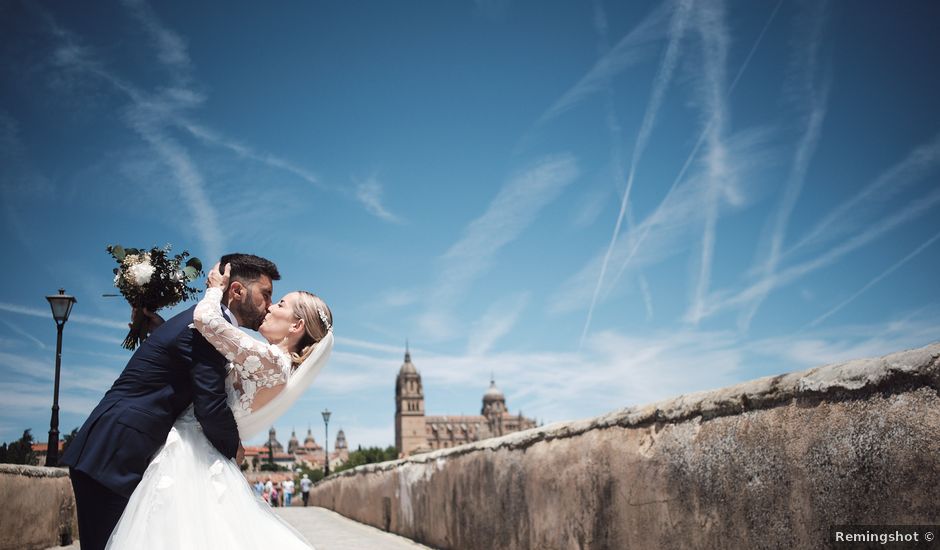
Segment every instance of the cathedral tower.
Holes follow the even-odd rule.
[[[289,440],[287,452],[293,454],[295,453],[300,446],[299,441],[296,435],[296,431],[292,429],[291,439]]]
[[[340,429],[337,435],[334,448],[337,456],[345,461],[348,457],[349,454],[348,447],[344,430]]]
[[[395,417],[396,447],[402,456],[408,456],[418,448],[425,448],[427,444],[425,421],[424,398],[420,375],[411,360],[410,352],[406,343],[406,350],[404,360],[397,377],[396,388],[396,412]]]
[[[483,403],[481,413],[486,419],[492,436],[500,436],[504,434],[503,418],[507,410],[506,401],[503,392],[496,387],[495,380],[491,377],[490,385],[483,397]]]

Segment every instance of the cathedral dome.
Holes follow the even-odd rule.
[[[314,447],[316,446],[316,442],[312,434],[312,430],[308,427],[308,430],[307,435],[304,441],[304,446],[307,447]]]
[[[416,368],[411,361],[409,356],[406,356],[406,360],[402,365],[400,369],[400,374],[417,374]]]
[[[417,375],[418,373],[414,365],[411,360],[410,352],[406,343],[406,350],[403,363],[400,369],[400,374],[413,374]]]
[[[497,401],[505,401],[505,397],[502,391],[497,388],[493,379],[491,379],[490,386],[486,391],[483,398],[484,403],[488,402]]]

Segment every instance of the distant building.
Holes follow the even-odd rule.
[[[302,446],[293,429],[286,451],[281,443],[277,440],[275,427],[270,428],[268,441],[265,445],[245,447],[245,459],[248,465],[247,471],[252,472],[259,471],[260,466],[272,460],[275,464],[292,470],[301,465],[305,465],[311,468],[323,468],[325,460],[324,448],[316,442],[310,427]],[[331,468],[344,464],[349,458],[348,446],[344,432],[341,428],[337,434],[335,443],[330,452],[330,462]]]
[[[45,465],[48,452],[48,443],[32,443],[31,448],[36,458],[35,465]],[[64,453],[64,441],[59,439],[58,446],[58,456],[61,457]]]
[[[406,456],[443,448],[447,448],[536,427],[536,420],[519,415],[509,414],[504,394],[496,387],[495,380],[491,379],[489,387],[483,395],[481,414],[477,416],[450,415],[430,416],[425,415],[423,387],[421,377],[411,359],[410,352],[406,347],[404,362],[399,371],[396,382],[395,444],[401,455]]]

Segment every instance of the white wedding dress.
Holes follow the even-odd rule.
[[[251,549],[308,550],[313,548],[297,531],[275,514],[270,506],[255,494],[235,462],[226,458],[207,440],[191,406],[174,423],[163,446],[152,459],[111,536],[107,548],[111,550]],[[221,289],[209,289],[194,313],[194,327],[230,361],[226,387],[229,405],[233,411],[242,441],[260,433],[289,408],[325,365],[333,347],[332,329],[302,364],[292,374],[290,361],[279,348],[250,338],[225,320],[220,311]],[[252,401],[259,388],[280,388],[278,395],[255,411]]]

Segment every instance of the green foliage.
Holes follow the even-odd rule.
[[[30,429],[26,429],[19,440],[3,445],[0,451],[1,458],[0,462],[15,464],[35,465],[38,463],[36,455],[32,448],[34,440]]]
[[[78,429],[76,426],[70,433],[63,435],[63,448],[60,456],[64,455],[65,452],[68,448],[72,441],[78,433]]]
[[[266,462],[260,465],[259,471],[289,471],[289,468],[281,466],[275,463]]]
[[[349,460],[342,465],[334,469],[333,472],[338,472],[354,468],[361,465],[395,460],[398,458],[398,451],[394,446],[390,446],[384,449],[377,447],[369,447],[364,449],[360,446],[357,450],[349,453]]]
[[[295,477],[295,483],[299,483],[299,481],[302,476],[302,474],[306,473],[311,481],[315,483],[319,481],[324,478],[324,473],[322,469],[318,468],[311,468],[305,465],[301,465],[298,469],[300,470],[300,474]]]

